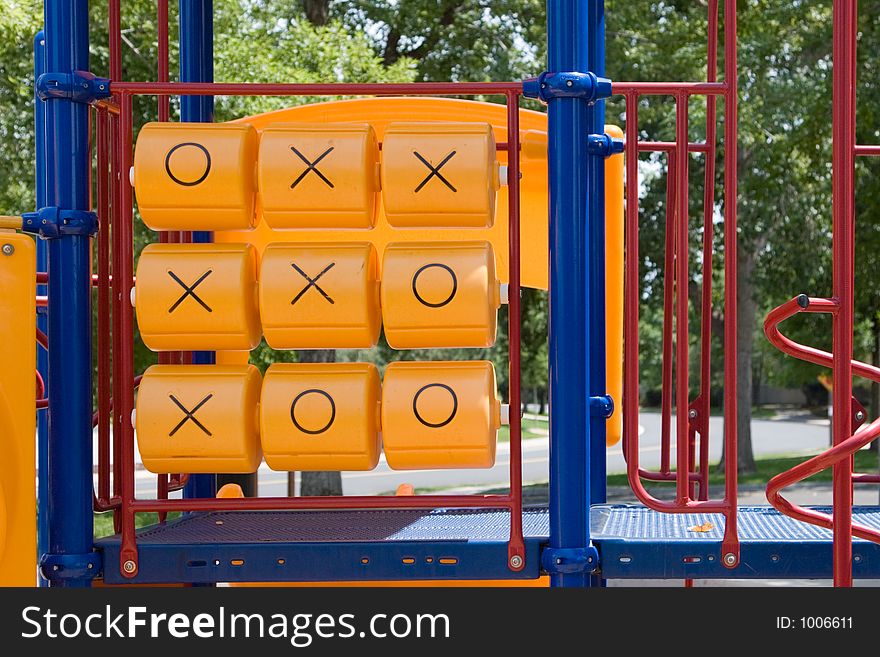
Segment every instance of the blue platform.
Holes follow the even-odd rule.
[[[591,515],[592,539],[599,552],[603,578],[830,578],[832,566],[831,531],[785,517],[771,507],[739,507],[738,527],[741,544],[741,562],[733,571],[721,564],[721,543],[725,519],[719,514],[663,514],[635,505],[593,505]],[[853,573],[856,578],[880,578],[880,545],[856,538],[853,550]],[[880,529],[880,507],[856,507],[853,511],[854,521]],[[714,527],[709,532],[697,532],[689,529],[708,522]],[[816,507],[829,514],[830,508]]]
[[[143,529],[138,533],[139,571],[134,583],[188,582],[311,581],[418,579],[526,579],[540,576],[540,549],[549,539],[549,516],[546,506],[525,509],[526,565],[518,574],[507,568],[508,511],[479,509],[247,512],[216,512],[195,514]],[[718,514],[662,514],[636,505],[593,505],[591,535],[600,556],[601,574],[603,578],[830,578],[832,561],[831,532],[787,518],[769,507],[740,507],[741,564],[731,571],[721,564],[721,543],[725,519]],[[854,543],[854,577],[880,579],[880,545],[857,539]],[[120,539],[116,535],[97,542],[105,557],[104,575],[106,583],[129,583],[118,571]],[[880,529],[880,508],[859,506],[853,510],[855,521]],[[689,528],[711,522],[712,530],[698,533]]]
[[[241,512],[216,512],[193,514],[138,532],[139,574],[133,581],[122,577],[118,569],[120,542],[118,535],[98,541],[98,548],[104,551],[104,576],[107,583],[315,581],[414,579],[526,579],[539,577],[540,545],[546,541],[549,531],[547,508],[526,508],[523,519],[526,541],[525,568],[516,573],[507,568],[507,543],[509,532],[509,511],[490,509]]]

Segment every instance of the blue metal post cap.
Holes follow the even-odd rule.
[[[41,100],[56,99],[68,99],[77,102],[90,103],[111,96],[110,80],[106,78],[100,78],[88,71],[73,71],[68,73],[51,72],[40,75],[36,82],[37,95]]]
[[[610,395],[602,395],[600,396],[593,396],[589,398],[589,410],[591,416],[596,417],[609,418],[613,414],[614,408],[614,401]]]
[[[98,229],[98,218],[96,213],[84,210],[67,210],[52,206],[48,206],[36,211],[22,214],[22,231],[39,235],[45,239],[53,239],[68,235],[94,235]]]
[[[523,82],[523,95],[530,98],[537,98],[546,103],[555,98],[578,98],[583,99],[592,104],[599,100],[609,97],[612,92],[612,83],[610,79],[599,77],[591,72],[543,72],[538,77],[528,79]]]
[[[55,581],[71,579],[91,579],[97,576],[102,567],[102,559],[100,554],[96,552],[91,552],[84,554],[44,554],[40,560],[40,570],[44,578],[51,581]]]
[[[541,556],[541,564],[544,571],[550,574],[587,573],[595,571],[599,566],[598,551],[591,545],[587,547],[571,548],[554,548],[548,547],[543,550]]]

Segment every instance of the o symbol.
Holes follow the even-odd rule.
[[[447,265],[440,263],[429,263],[419,268],[414,274],[412,280],[412,287],[413,293],[418,301],[427,307],[436,308],[443,307],[452,301],[457,291],[457,278],[455,272]],[[417,288],[418,278],[422,273],[431,268],[439,268],[448,272],[451,278],[452,284],[452,289],[446,299],[436,303],[425,300],[420,294]]]
[[[209,152],[203,145],[193,142],[185,142],[176,145],[169,150],[165,159],[165,170],[169,177],[176,183],[182,186],[196,186],[205,180],[209,173],[211,168],[211,157]],[[205,160],[204,170],[200,177],[194,180],[188,181],[183,180],[174,175],[171,169],[171,156],[178,150],[185,147],[193,147],[199,150],[204,154]]]
[[[290,415],[293,423],[298,430],[306,434],[313,435],[317,435],[326,431],[333,424],[336,414],[336,409],[334,400],[326,391],[318,389],[307,389],[296,396],[291,405]],[[316,430],[308,429],[301,425],[297,419],[295,411],[298,401],[305,396],[310,394],[316,394],[321,395],[329,401],[331,410],[330,418],[324,426]]]
[[[457,413],[458,407],[457,395],[450,386],[440,383],[433,383],[424,386],[418,390],[414,396],[412,406],[414,415],[419,422],[430,428],[440,428],[446,426],[453,420]],[[440,388],[446,390],[451,396],[453,405],[450,414],[445,420],[436,423],[425,420],[420,413],[418,409],[418,400],[422,393],[431,388]]]

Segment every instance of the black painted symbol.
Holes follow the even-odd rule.
[[[294,298],[291,302],[291,306],[297,303],[309,289],[313,288],[318,292],[331,304],[335,304],[335,302],[317,282],[320,278],[330,270],[336,263],[332,262],[313,278],[307,274],[295,263],[290,264],[302,277],[306,279],[307,283]]]
[[[169,432],[168,436],[171,437],[189,421],[191,421],[198,427],[208,436],[212,436],[211,432],[195,417],[195,413],[208,401],[213,397],[212,392],[202,399],[193,409],[189,410],[173,395],[169,394],[169,397],[174,403],[185,415],[181,421]]]
[[[210,171],[212,162],[209,151],[201,144],[194,142],[185,142],[176,145],[167,152],[165,159],[165,170],[169,177],[176,183],[180,185],[189,187],[198,185],[206,179]],[[195,180],[186,181],[179,178],[171,171],[170,161],[173,154],[178,150],[185,147],[193,147],[201,151],[205,157],[205,168],[201,175]]]
[[[414,396],[412,404],[413,412],[417,420],[424,425],[430,428],[440,428],[446,426],[455,418],[458,408],[458,402],[457,395],[451,387],[445,384],[439,383],[431,383],[420,388]],[[418,400],[422,393],[432,388],[441,388],[445,390],[450,394],[453,404],[452,410],[447,418],[441,422],[435,423],[425,420],[420,413],[418,409]]]
[[[445,165],[457,154],[454,149],[435,167],[417,151],[413,152],[414,156],[422,162],[430,171],[430,172],[415,189],[413,193],[418,193],[432,178],[436,177],[453,192],[457,192],[457,190],[451,183],[451,182],[440,173],[440,169]]]
[[[334,188],[334,184],[316,167],[329,153],[333,151],[335,147],[330,147],[326,150],[313,161],[309,161],[296,147],[290,145],[290,149],[306,164],[306,168],[289,187],[293,189],[311,172],[315,173],[330,189]]]
[[[207,311],[212,313],[212,309],[195,293],[195,288],[203,282],[214,270],[209,269],[196,280],[192,285],[188,285],[182,280],[171,270],[168,271],[169,276],[183,288],[184,292],[167,311],[171,314],[187,297],[191,297]]]
[[[457,278],[455,272],[447,265],[440,263],[429,263],[419,268],[414,274],[412,280],[412,287],[413,293],[417,300],[424,305],[431,308],[437,308],[442,307],[450,303],[457,293]],[[439,268],[448,272],[451,278],[452,284],[452,288],[447,298],[439,302],[430,302],[423,298],[419,292],[417,285],[419,277],[423,272],[432,268]]]
[[[307,389],[296,396],[291,404],[290,415],[293,423],[299,431],[311,435],[318,435],[328,430],[332,425],[335,420],[336,414],[336,408],[335,403],[330,394],[323,390],[317,389]],[[296,411],[297,403],[304,397],[311,394],[315,394],[323,396],[329,401],[331,410],[330,418],[324,426],[316,430],[305,428],[298,420],[296,416]]]

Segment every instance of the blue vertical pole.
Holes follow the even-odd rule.
[[[181,82],[213,82],[213,0],[179,0],[179,65]],[[182,96],[181,101],[181,122],[212,122],[214,113],[214,96]],[[184,496],[194,498],[214,496],[216,491],[216,477],[212,475],[191,475],[184,491]],[[215,352],[194,352],[193,357],[193,364],[213,364],[215,360]],[[193,233],[193,243],[209,243],[213,241],[212,232],[198,231]]]
[[[37,410],[38,500],[38,556],[47,552],[48,538],[48,415],[45,409]],[[36,210],[46,205],[45,104],[37,97],[35,88],[35,198]],[[34,38],[34,81],[45,72],[45,44],[44,33],[41,29]],[[44,240],[36,239],[36,256],[37,272],[47,272],[47,246]],[[48,354],[42,346],[37,346],[37,368],[44,381],[48,381]],[[43,333],[47,333],[47,307],[37,308],[37,326]],[[47,285],[38,285],[37,294],[42,296],[47,295]],[[45,586],[49,583],[41,576],[39,581],[41,586]]]
[[[90,236],[66,234],[48,241],[48,293],[52,310],[48,317],[49,363],[48,390],[48,544],[43,563],[53,586],[87,586],[95,571],[87,572],[85,564],[91,563],[93,542],[92,491],[92,404]],[[89,210],[89,188],[88,105],[65,98],[44,100],[46,160],[45,183],[47,205],[72,210]],[[89,69],[88,0],[46,0],[44,4],[45,63],[48,72],[62,73]]]
[[[589,360],[588,385],[591,397],[606,395],[605,293],[605,157],[601,155],[590,155],[587,165],[587,222],[588,294],[585,304],[587,315]],[[594,414],[590,419],[590,486],[592,503],[603,503],[606,499],[606,418]],[[601,77],[605,74],[604,0],[590,0],[588,10],[588,70]],[[588,108],[587,113],[590,134],[604,134],[605,114],[605,100],[600,100]],[[618,404],[622,400],[613,400]]]
[[[588,159],[587,170],[587,242],[586,247],[588,263],[587,296],[585,303],[589,357],[588,386],[590,397],[606,395],[605,277],[605,157],[592,154]],[[588,465],[590,488],[587,505],[606,502],[606,418],[593,414],[589,419],[590,457]],[[588,8],[588,70],[600,77],[605,76],[605,43],[604,0],[590,0]],[[601,100],[587,109],[590,134],[604,134],[605,114],[605,101]],[[604,586],[604,580],[593,575],[591,585]]]
[[[561,97],[548,101],[549,142],[548,147],[549,181],[549,242],[550,258],[549,291],[550,459],[550,548],[583,548],[589,544],[588,506],[589,498],[590,431],[587,380],[591,356],[586,347],[590,333],[583,307],[589,307],[586,246],[591,217],[587,208],[587,138],[590,128],[587,100],[579,98]],[[586,2],[581,0],[547,0],[548,43],[548,71],[587,71],[589,21]],[[553,586],[588,586],[590,577],[582,573],[554,573],[550,579]]]

